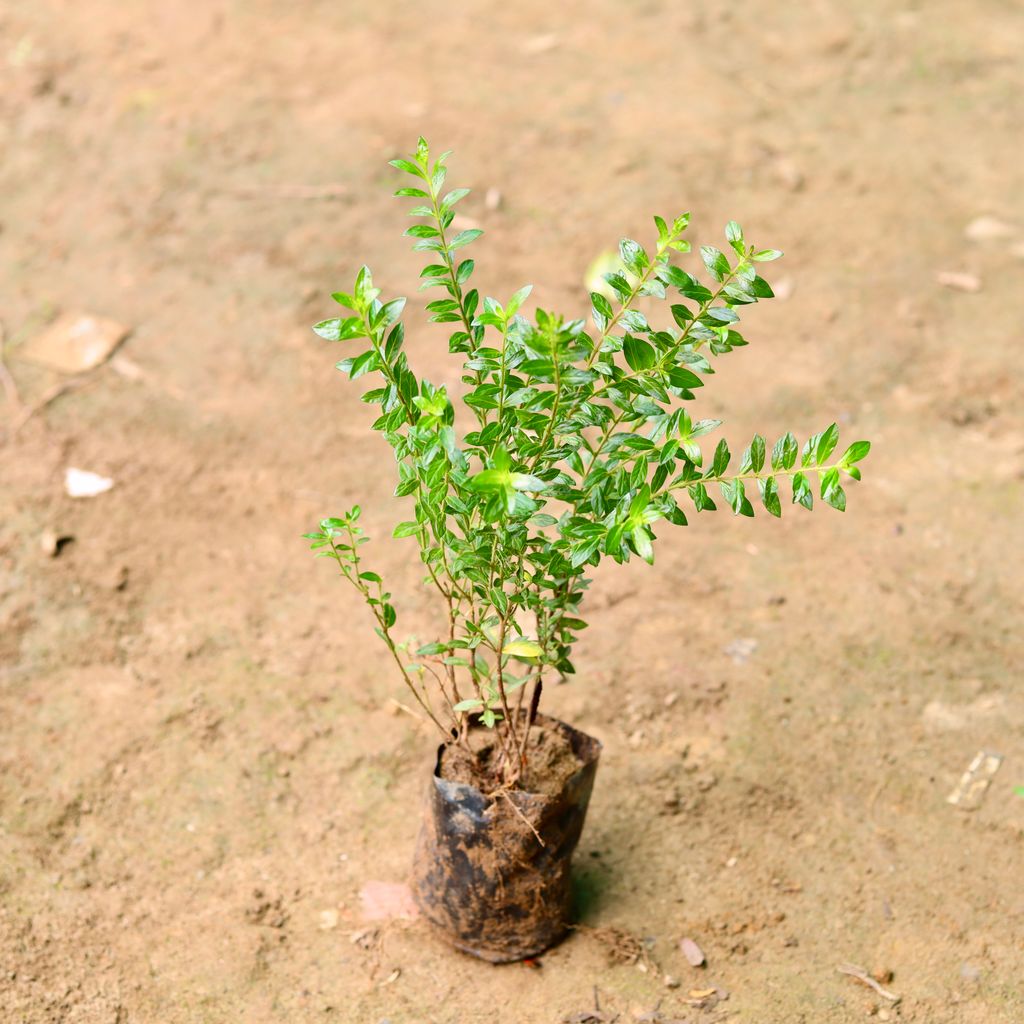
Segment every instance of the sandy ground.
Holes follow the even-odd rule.
[[[557,1022],[602,1005],[602,1020],[828,1024],[865,1019],[1002,1024],[1024,1020],[1024,701],[1020,689],[1024,179],[1024,8],[1007,0],[709,5],[638,2],[411,4],[7,0],[0,4],[0,298],[9,367],[27,404],[59,379],[19,357],[20,347],[59,311],[85,309],[131,326],[120,363],[10,432],[13,403],[0,405],[0,1016],[17,1024],[177,1022]],[[417,267],[386,162],[424,135],[455,154],[452,180],[478,190],[464,207],[488,232],[476,248],[480,286],[499,296],[530,280],[540,304],[583,311],[582,269],[624,232],[646,239],[650,214],[693,210],[695,239],[715,242],[731,216],[757,241],[787,250],[773,277],[786,297],[749,315],[750,348],[728,358],[696,409],[726,419],[730,439],[828,424],[876,442],[848,510],[753,521],[708,516],[661,539],[658,564],[600,573],[574,682],[549,694],[548,709],[600,737],[606,746],[578,863],[584,926],[536,967],[493,968],[449,952],[417,923],[365,924],[358,895],[366,881],[401,881],[410,861],[433,739],[388,702],[400,692],[364,611],[298,538],[318,518],[361,500],[371,533],[385,538],[398,515],[390,457],[327,346],[307,330],[366,259],[391,293],[415,295]],[[405,542],[382,540],[372,549],[413,627],[429,630],[434,612]],[[945,799],[979,749],[1006,756],[979,810],[961,811]],[[436,381],[455,380],[442,335],[414,309],[412,359]],[[647,943],[649,968],[611,962],[598,928],[619,928]],[[113,477],[109,493],[76,502],[62,492],[68,465]],[[892,975],[895,1006],[835,970],[846,960]],[[1009,225],[1007,236],[970,241],[964,228],[982,214]],[[729,991],[713,1013],[685,1005],[691,988]],[[677,948],[683,935],[700,942],[709,967],[690,969]],[[943,270],[977,276],[977,293],[941,286]],[[39,546],[46,530],[74,537],[54,559]],[[484,209],[485,189],[501,191],[501,209]]]

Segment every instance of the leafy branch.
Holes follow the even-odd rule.
[[[675,262],[690,253],[688,213],[669,221],[655,216],[657,238],[651,254],[630,238],[619,244],[620,267],[604,275],[606,290],[590,293],[589,323],[538,309],[523,315],[531,286],[520,288],[505,304],[468,286],[476,264],[459,253],[483,234],[475,227],[452,233],[455,206],[470,193],[461,187],[445,192],[447,152],[434,159],[422,138],[412,156],[391,163],[414,180],[395,194],[417,201],[409,213],[422,221],[407,229],[415,251],[426,254],[421,289],[441,288],[447,295],[426,304],[432,322],[454,325],[447,347],[463,361],[458,405],[476,421],[466,430],[448,392],[412,372],[404,352],[403,297],[383,301],[367,267],[360,269],[351,293],[333,293],[347,314],[320,322],[314,329],[324,339],[345,344],[369,343],[336,364],[354,380],[367,376],[375,382],[361,397],[381,409],[373,425],[396,453],[398,494],[413,499],[412,518],[398,524],[393,535],[415,539],[427,579],[443,599],[446,625],[442,636],[417,648],[414,663],[402,659],[410,645],[395,640],[396,611],[378,576],[359,569],[358,510],[321,522],[319,532],[307,535],[319,554],[331,557],[365,600],[408,689],[448,741],[464,742],[472,718],[496,730],[502,784],[514,784],[522,770],[530,731],[546,675],[573,673],[571,653],[585,622],[580,609],[590,582],[586,571],[602,559],[654,561],[655,524],[688,525],[686,510],[714,511],[713,487],[737,516],[755,514],[746,488],[756,481],[762,506],[774,517],[782,514],[780,482],[789,480],[793,503],[812,508],[815,478],[820,499],[839,511],[847,507],[843,479],[857,480],[870,443],[857,440],[836,460],[839,433],[835,423],[808,438],[802,448],[789,431],[771,447],[756,434],[732,471],[729,444],[721,439],[706,460],[703,439],[721,425],[716,419],[692,419],[687,408],[714,369],[708,359],[747,345],[737,326],[744,308],[774,295],[759,269],[783,254],[750,245],[735,221],[726,226],[727,252],[705,244],[699,251],[708,284]],[[655,317],[655,304],[668,300],[668,317]]]

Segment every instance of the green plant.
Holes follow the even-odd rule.
[[[730,254],[702,245],[700,252],[709,285],[671,261],[691,249],[683,237],[690,215],[668,222],[656,216],[657,240],[653,255],[629,238],[620,244],[621,268],[605,275],[606,290],[591,293],[591,325],[538,309],[531,320],[522,314],[531,286],[520,288],[503,304],[469,287],[475,264],[462,251],[483,232],[453,229],[454,208],[469,190],[445,190],[447,152],[433,160],[422,138],[412,158],[391,161],[414,182],[395,193],[414,201],[413,249],[426,255],[422,287],[443,293],[426,307],[434,322],[452,325],[448,349],[463,361],[460,403],[470,420],[464,433],[451,395],[413,373],[403,350],[402,297],[383,302],[366,266],[359,271],[352,292],[332,295],[351,314],[317,323],[314,330],[326,340],[358,346],[336,365],[354,380],[369,375],[376,384],[362,399],[381,408],[374,425],[396,452],[399,494],[413,498],[413,515],[394,529],[395,537],[411,537],[448,616],[445,635],[410,654],[395,638],[396,608],[380,577],[363,566],[359,508],[323,521],[308,538],[364,596],[406,685],[420,707],[450,741],[465,740],[470,714],[496,730],[504,782],[516,782],[546,673],[572,674],[571,649],[586,623],[580,614],[589,569],[602,559],[654,561],[655,524],[687,525],[687,511],[715,510],[714,488],[736,515],[753,516],[752,484],[770,515],[782,515],[781,480],[790,480],[793,502],[810,510],[815,476],[822,501],[841,511],[846,505],[842,476],[861,478],[857,465],[869,452],[869,442],[855,441],[837,459],[838,429],[834,423],[801,445],[788,432],[771,446],[757,434],[730,473],[731,448],[721,439],[707,461],[699,441],[721,425],[717,419],[692,419],[685,405],[713,371],[711,360],[747,343],[737,329],[740,309],[774,294],[756,269],[782,253],[750,246],[735,221],[725,228]],[[656,327],[640,307],[671,293],[681,297],[668,306],[672,324]]]

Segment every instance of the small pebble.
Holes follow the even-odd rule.
[[[524,53],[528,55],[539,55],[550,51],[556,48],[559,42],[558,37],[554,34],[544,34],[531,37],[525,42],[522,47]]]
[[[937,273],[936,278],[939,284],[950,289],[968,293],[976,293],[981,290],[982,282],[978,276],[970,273],[953,271],[942,271]]]
[[[687,937],[680,940],[680,949],[689,964],[693,967],[703,967],[706,963],[706,959],[705,955],[701,949],[693,939]]]
[[[983,215],[973,219],[966,227],[964,233],[967,239],[973,241],[984,241],[1005,239],[1012,237],[1017,233],[1013,226],[993,216]]]
[[[791,191],[796,192],[801,190],[805,183],[804,175],[796,164],[788,158],[782,157],[775,161],[773,168],[775,176],[781,184]]]

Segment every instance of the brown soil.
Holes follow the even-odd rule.
[[[552,1024],[600,1007],[625,1023],[654,1010],[669,1018],[789,1024],[895,1019],[923,1024],[1016,1024],[1024,1018],[1024,797],[1020,532],[1024,502],[1022,178],[1024,8],[1007,0],[725,4],[480,2],[433,11],[410,4],[0,0],[0,316],[7,330],[7,363],[27,404],[43,396],[59,377],[18,357],[20,345],[60,311],[85,310],[132,326],[122,357],[0,442],[0,1020],[29,1024],[351,1021],[355,1024]],[[410,295],[409,358],[435,382],[460,386],[440,328],[426,325],[405,213],[386,163],[422,134],[455,153],[452,183],[474,187],[464,212],[487,230],[475,248],[480,288],[501,298],[529,280],[543,307],[584,312],[583,268],[622,234],[650,238],[650,214],[692,209],[694,241],[721,243],[721,226],[734,215],[752,239],[788,253],[772,270],[780,297],[745,317],[751,346],[723,359],[694,412],[724,419],[735,452],[755,430],[811,432],[831,422],[876,444],[846,513],[788,511],[781,522],[706,515],[660,537],[655,566],[608,567],[594,583],[574,681],[545,693],[544,708],[605,744],[577,862],[581,923],[635,935],[661,970],[614,964],[585,927],[543,959],[543,969],[490,967],[453,954],[419,923],[363,921],[362,884],[406,879],[437,739],[390,703],[403,695],[363,607],[298,540],[319,517],[360,501],[373,543],[365,550],[397,596],[400,630],[431,639],[438,622],[409,541],[387,539],[409,508],[392,497],[394,470],[354,387],[331,369],[340,354],[308,331],[365,259],[389,293]],[[978,810],[963,811],[945,800],[980,749],[1006,757]],[[69,465],[114,478],[111,492],[76,502],[62,492]],[[836,969],[848,961],[892,978],[896,1006]],[[712,983],[731,995],[709,1018],[686,1000]],[[984,214],[1008,225],[1009,236],[967,239],[965,227]],[[709,967],[691,969],[678,949],[684,935],[699,943]],[[977,294],[940,285],[945,271],[976,275]],[[43,534],[75,537],[52,558]]]
[[[530,730],[525,751],[525,769],[516,781],[515,788],[528,793],[541,793],[554,796],[561,792],[566,782],[582,765],[568,738],[561,732],[538,723]],[[470,732],[465,746],[456,744],[446,747],[441,760],[441,777],[449,780],[467,784],[487,793],[501,785],[501,747],[492,731],[479,729]]]

